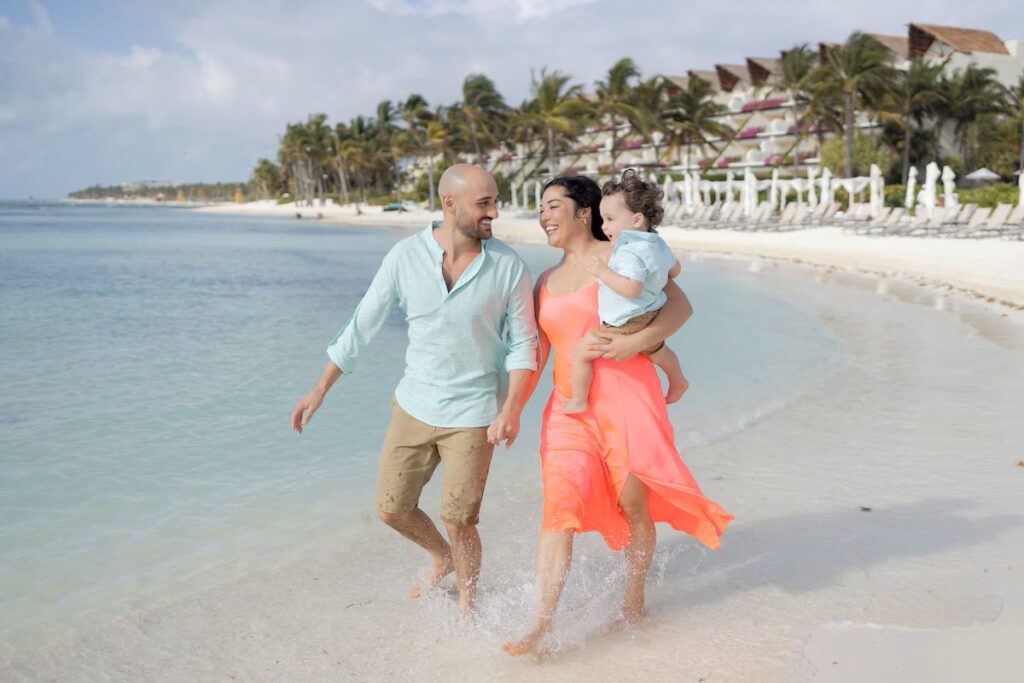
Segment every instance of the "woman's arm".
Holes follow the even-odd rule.
[[[603,335],[599,333],[594,334],[594,341],[588,349],[603,358],[619,361],[627,359],[665,340],[682,327],[692,315],[693,309],[686,295],[674,282],[669,280],[664,289],[668,299],[653,322],[644,329],[631,335]]]
[[[526,384],[522,401],[523,407],[527,404],[533,393],[546,365],[550,350],[550,341],[539,324],[540,314],[540,293],[550,269],[539,277],[534,289],[534,309],[538,322],[538,360],[537,369],[530,377]]]

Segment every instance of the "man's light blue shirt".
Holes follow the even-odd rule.
[[[636,230],[623,230],[617,238],[608,261],[609,268],[620,275],[643,283],[643,289],[639,296],[633,298],[625,297],[615,292],[602,282],[599,286],[598,299],[598,312],[602,322],[612,326],[621,326],[633,317],[660,309],[666,302],[667,298],[663,290],[668,280],[668,274],[676,262],[676,258],[669,247],[656,233]]]
[[[331,360],[345,375],[354,372],[360,354],[374,351],[370,343],[383,324],[391,307],[397,304],[406,314],[409,340],[404,374],[395,391],[395,398],[405,412],[423,422],[437,427],[460,428],[487,426],[495,419],[508,371],[519,369],[537,370],[537,334],[530,277],[524,263],[515,251],[497,239],[481,240],[482,249],[448,292],[441,270],[444,251],[433,235],[433,226],[399,242],[388,252],[362,300],[326,351]]]

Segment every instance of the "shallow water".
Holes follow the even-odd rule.
[[[410,230],[341,228],[306,222],[212,216],[175,209],[21,204],[0,206],[0,367],[4,367],[0,412],[3,466],[0,478],[0,634],[12,636],[35,627],[50,629],[122,600],[196,589],[280,559],[309,529],[325,523],[356,530],[371,516],[376,456],[388,416],[388,396],[400,375],[405,339],[400,313],[392,316],[357,373],[339,383],[309,430],[299,438],[286,429],[291,406],[316,378],[326,360],[323,349],[356,304],[386,250]],[[684,449],[734,431],[825,377],[843,356],[840,342],[813,315],[705,264],[693,263],[682,278],[698,314],[674,341],[693,386],[686,401],[673,411]],[[535,489],[534,449],[527,433],[535,431],[546,383],[527,412],[523,440],[497,467],[492,489],[511,481]],[[542,246],[520,246],[534,274],[553,263],[556,253]]]

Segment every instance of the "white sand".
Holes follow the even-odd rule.
[[[952,287],[991,303],[1024,310],[1024,241],[996,239],[915,238],[864,236],[844,232],[841,228],[827,227],[784,232],[751,232],[727,230],[683,229],[666,227],[660,231],[667,243],[680,250],[780,259],[835,268],[854,270],[882,276],[909,277],[932,285]],[[277,205],[271,202],[254,202],[246,204],[225,204],[198,208],[197,211],[293,217],[300,212],[304,218],[316,218],[319,214],[326,221],[351,225],[424,225],[441,214],[420,210],[401,212],[384,212],[378,207],[365,207],[359,216],[351,206],[297,207],[293,204]],[[506,211],[495,223],[495,235],[511,241],[540,241],[544,238],[534,216]]]

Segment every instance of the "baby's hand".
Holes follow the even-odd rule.
[[[583,264],[584,269],[590,274],[596,276],[600,276],[608,267],[606,263],[598,257],[593,255],[584,257]]]

